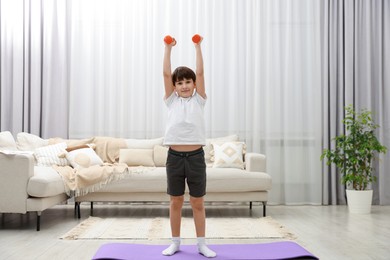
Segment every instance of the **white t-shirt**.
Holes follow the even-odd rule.
[[[183,98],[177,95],[175,91],[168,97],[164,100],[168,108],[168,115],[164,141],[164,145],[205,145],[206,141],[205,136],[204,107],[207,99],[205,99],[195,92],[194,95],[188,98]]]

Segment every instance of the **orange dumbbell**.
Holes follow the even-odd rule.
[[[165,36],[164,39],[165,43],[169,45],[170,44],[174,41],[174,38],[169,35]]]
[[[195,43],[199,43],[200,42],[202,38],[199,34],[195,34],[192,38],[192,41]]]

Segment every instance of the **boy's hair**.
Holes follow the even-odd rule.
[[[174,86],[176,82],[186,79],[192,79],[195,84],[196,80],[196,75],[193,70],[187,67],[183,66],[179,67],[177,67],[174,71],[172,75],[172,81]]]

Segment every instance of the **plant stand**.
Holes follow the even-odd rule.
[[[348,205],[349,212],[355,214],[368,214],[371,212],[371,208],[373,192],[372,190],[346,190]]]

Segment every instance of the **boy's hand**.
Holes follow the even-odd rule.
[[[175,38],[174,38],[169,35],[168,35],[164,37],[164,42],[166,46],[174,46],[176,45],[176,41]]]
[[[203,37],[198,34],[196,34],[192,37],[192,41],[193,41],[195,46],[198,45],[200,45],[203,39]]]

